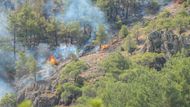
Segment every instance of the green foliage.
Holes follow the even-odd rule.
[[[150,14],[154,14],[159,10],[160,6],[161,5],[159,5],[157,0],[151,0],[149,5],[147,9],[146,10],[147,13]]]
[[[123,23],[122,22],[121,18],[119,17],[115,18],[117,19],[116,23],[116,27],[117,29],[121,29]]]
[[[125,36],[126,38],[128,34],[128,30],[126,26],[126,25],[122,25],[122,26],[119,32],[119,37],[124,38]]]
[[[23,102],[18,105],[18,107],[34,107],[32,105],[32,101],[30,100],[24,100]]]
[[[38,13],[32,10],[32,8],[27,4],[26,4],[23,6],[17,11],[13,14],[10,15],[9,20],[10,24],[10,28],[11,32],[14,32],[15,33],[17,37],[19,42],[23,43],[24,46],[31,47],[36,44],[34,44],[28,39],[31,39],[33,35],[38,36],[40,36],[41,32],[40,34],[41,29],[40,31],[40,25],[38,24],[42,24],[39,21],[40,17]]]
[[[32,5],[26,2],[21,6],[11,13],[9,17],[9,29],[12,34],[16,37],[16,41],[17,41],[27,48],[32,48],[37,46],[41,43],[46,43],[50,45],[52,47],[58,46],[59,44],[63,42],[67,44],[72,43],[70,44],[84,45],[84,42],[90,38],[90,34],[86,34],[82,32],[81,27],[79,22],[71,22],[66,24],[61,22],[58,20],[56,20],[55,16],[51,16],[51,17],[44,12],[44,8],[43,8],[46,3],[44,0],[39,0],[41,1],[33,1],[34,5]],[[54,10],[59,11],[64,11],[61,9],[65,8],[68,1],[64,1],[60,0],[58,1],[54,1],[55,6]],[[52,9],[52,14],[55,14],[53,10]],[[64,7],[60,6],[64,5]]]
[[[160,57],[164,57],[164,54],[162,53],[157,53],[145,52],[147,53],[139,54],[135,55],[131,57],[131,60],[138,63],[145,63],[152,62],[156,59],[154,58]]]
[[[101,99],[93,99],[89,101],[89,102],[91,106],[92,107],[103,107],[103,103]]]
[[[61,95],[61,97],[66,104],[69,104],[74,100],[81,96],[82,93],[80,88],[71,83],[65,83],[64,86],[64,90]]]
[[[106,30],[104,25],[99,25],[98,30],[96,33],[96,40],[93,42],[96,44],[100,45],[100,44],[105,42],[107,37]]]
[[[124,43],[122,45],[122,50],[123,48],[125,52],[126,51],[131,54],[135,51],[137,46],[135,41],[129,34],[125,39]]]
[[[35,59],[33,58],[35,57],[30,56],[27,60],[26,65],[29,72],[34,75],[35,80],[36,82],[36,75],[37,67],[37,63]]]
[[[26,55],[22,52],[23,53],[19,53],[19,57],[17,58],[20,59],[16,61],[16,71],[18,72],[16,72],[18,77],[20,77],[25,74],[28,73],[27,70],[27,66],[26,65],[27,59]]]
[[[62,84],[60,82],[56,87],[56,93],[61,93],[63,90]]]
[[[173,107],[180,107],[178,106],[184,107],[188,107],[190,104],[190,99],[189,101],[190,95],[190,78],[189,80],[190,72],[190,68],[189,66],[190,62],[190,58],[184,57],[184,55],[179,55],[174,57],[167,62],[166,66],[163,70],[163,74],[164,73],[167,80],[167,88],[168,86],[167,94],[166,94],[168,98],[168,103]]]
[[[23,75],[30,74],[30,73],[34,75],[35,78],[35,73],[37,69],[37,62],[36,61],[32,56],[28,57],[24,54],[26,53],[21,52],[20,54],[19,52],[19,57],[17,61],[16,62],[16,72],[18,77],[22,77]]]
[[[82,90],[83,96],[88,97],[96,97],[96,91],[97,91],[95,87],[92,85],[84,85],[86,86],[82,87]]]
[[[74,61],[73,61],[67,65],[62,69],[62,74],[61,75],[62,79],[69,79],[70,78],[75,80],[76,83],[78,78],[79,78],[79,74],[84,71],[88,69],[88,68],[87,64],[82,61],[78,60]]]
[[[122,78],[126,81],[113,81],[107,80],[109,81],[101,80],[101,81],[98,93],[102,93],[97,95],[101,98],[102,98],[103,101],[105,106],[108,107],[159,107],[162,105],[164,105],[164,97],[162,96],[164,91],[164,89],[161,83],[160,82],[159,73],[158,75],[155,71],[151,71],[145,68],[140,67],[136,66],[132,66],[131,69],[125,71],[120,75],[127,74]]]
[[[107,17],[108,21],[112,22],[112,23],[116,24],[117,29],[121,29],[120,28],[123,23],[127,23],[127,22],[132,20],[134,19],[130,17],[132,16],[133,17],[137,14],[140,13],[136,10],[141,6],[142,6],[143,0],[119,0],[121,1],[113,0],[93,0],[96,1],[97,6],[101,8],[105,13]],[[135,15],[133,16],[131,15]],[[131,20],[128,20],[129,19]]]
[[[162,107],[160,106],[169,107],[188,107],[190,104],[189,100],[190,96],[189,95],[190,89],[189,84],[190,86],[190,80],[189,78],[190,74],[190,70],[189,66],[190,62],[190,58],[184,55],[178,54],[172,57],[167,63],[164,68],[159,72],[149,68],[140,66],[135,63],[134,62],[139,61],[153,61],[155,57],[163,57],[163,54],[149,53],[141,54],[131,58],[132,59],[134,64],[130,65],[130,67],[125,69],[121,69],[118,67],[116,65],[122,62],[122,64],[127,61],[124,61],[125,58],[118,54],[120,53],[116,53],[111,55],[106,59],[106,63],[103,61],[106,66],[108,67],[105,76],[100,79],[96,83],[89,86],[84,86],[82,93],[82,97],[80,97],[79,105],[82,107],[90,107],[90,105],[93,107],[90,102],[92,98],[92,100],[96,100],[98,97],[98,101],[94,104],[99,106],[100,103],[106,107]],[[116,68],[120,70],[119,77],[118,79],[114,79],[114,75],[109,75],[109,73]]]
[[[12,94],[6,94],[5,96],[0,99],[0,106],[3,107],[16,107],[16,95]]]
[[[165,29],[178,29],[183,27],[187,27],[189,25],[190,21],[190,17],[187,13],[186,10],[182,10],[179,12],[174,16],[170,15],[171,14],[167,11],[164,11],[159,14],[157,18],[158,19],[155,19],[149,22],[149,23],[145,28],[147,32],[149,32],[156,29],[158,30]]]
[[[106,58],[105,59],[101,64],[104,70],[107,72],[119,74],[120,73],[124,70],[129,68],[130,64],[130,62],[123,56],[122,55],[122,54],[115,52],[117,53],[113,53]]]
[[[82,34],[81,27],[80,23],[76,21],[77,22],[73,21],[75,22],[71,22],[66,24],[63,23],[59,25],[58,35],[59,35],[61,39],[64,39],[62,40],[66,43],[68,43],[69,39],[71,40],[71,44],[74,44],[72,43],[77,42],[78,45],[82,45],[84,42],[85,41],[90,38],[88,36],[90,35],[86,35]]]

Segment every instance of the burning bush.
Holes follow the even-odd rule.
[[[58,65],[58,62],[54,56],[55,55],[50,55],[49,59],[48,60],[50,64],[54,65]]]

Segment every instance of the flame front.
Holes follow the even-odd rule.
[[[50,55],[49,60],[50,64],[54,65],[58,65],[58,63],[56,59],[53,55]]]
[[[101,47],[101,51],[105,50],[109,48],[109,45],[107,44],[103,45],[101,45],[100,49]]]

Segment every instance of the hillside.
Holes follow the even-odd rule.
[[[190,0],[184,0],[115,0],[42,0],[23,0],[19,1],[9,0],[3,0],[0,4],[0,53],[1,57],[0,62],[0,107],[162,107],[189,107],[190,105],[190,15]]]

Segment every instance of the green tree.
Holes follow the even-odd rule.
[[[107,37],[106,30],[104,25],[99,25],[98,30],[96,33],[96,37],[95,44],[101,45],[101,44],[105,42]]]
[[[43,29],[42,26],[44,25],[40,22],[42,18],[42,17],[38,12],[34,11],[32,7],[28,4],[27,3],[15,11],[10,14],[9,19],[9,28],[12,33],[13,33],[16,38],[15,39],[23,44],[24,48],[25,47],[31,48],[34,47],[39,44],[39,40],[42,36],[41,37]]]
[[[123,43],[122,48],[132,55],[136,48],[136,43],[134,39],[129,35],[125,38],[124,45]]]
[[[122,26],[119,32],[119,37],[123,38],[126,37],[127,37],[128,33],[129,33],[127,28],[126,25],[122,25]]]
[[[46,22],[46,31],[48,35],[48,40],[50,45],[51,43],[51,46],[58,46],[58,36],[57,33],[58,29],[57,25],[58,27],[57,22],[55,19],[56,18],[52,18],[48,20],[50,21],[48,22]]]
[[[130,61],[128,60],[123,56],[122,55],[121,53],[115,52],[117,53],[113,53],[106,58],[105,59],[101,64],[103,68],[106,72],[110,72],[116,74],[114,73],[119,74],[124,70],[127,69],[129,69]]]
[[[64,67],[61,72],[62,74],[61,75],[62,79],[73,79],[77,84],[77,80],[80,78],[79,75],[82,71],[83,72],[88,69],[88,67],[85,62],[78,60],[74,61],[73,61]]]
[[[82,95],[81,89],[73,84],[71,83],[65,83],[64,86],[64,90],[61,95],[61,97],[66,104],[67,105],[69,105],[79,97]]]
[[[164,69],[163,70],[163,74],[165,75],[166,79],[166,84],[168,88],[166,92],[167,96],[167,103],[172,107],[177,107],[181,106],[184,107],[188,107],[190,104],[190,85],[190,78],[189,80],[190,72],[190,66],[189,68],[190,58],[188,57],[183,56],[185,55],[178,55],[176,56],[175,56],[167,62]]]
[[[27,58],[25,54],[26,53],[21,52],[20,54],[19,52],[18,60],[16,62],[16,73],[17,77],[21,77],[26,74],[28,74],[26,63],[27,62]]]
[[[19,78],[25,75],[32,74],[33,74],[34,78],[35,82],[36,81],[36,77],[37,63],[35,59],[33,59],[35,58],[31,56],[29,57],[26,56],[25,53],[21,52],[20,54],[19,52],[19,57],[17,61],[16,62],[16,74],[18,78]]]
[[[34,78],[35,82],[36,80],[36,75],[37,67],[37,63],[35,59],[33,58],[35,57],[30,56],[27,61],[26,64],[27,67],[30,73],[33,74]]]

